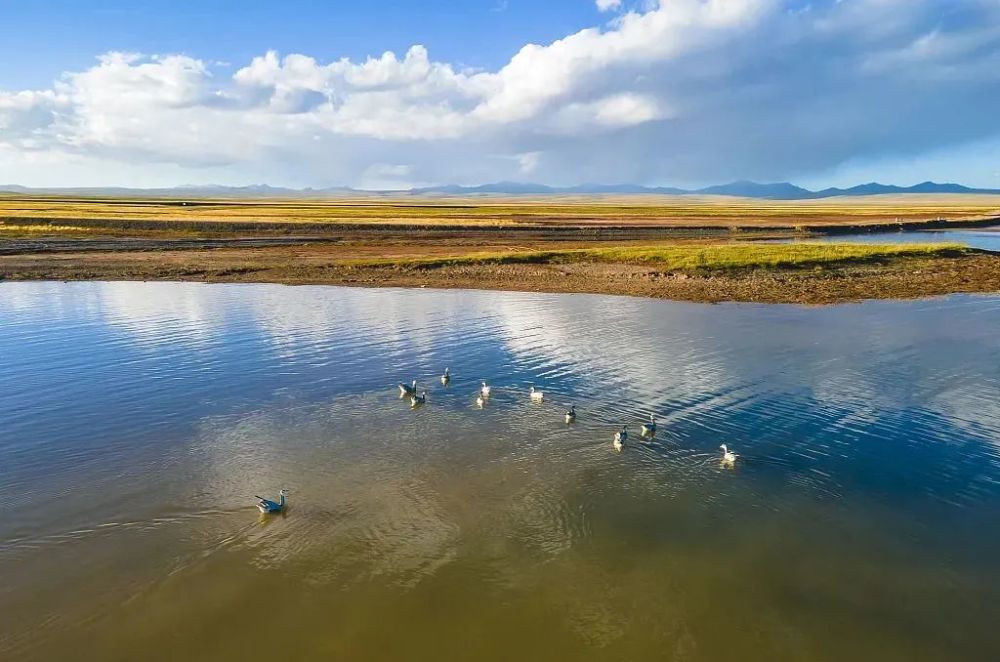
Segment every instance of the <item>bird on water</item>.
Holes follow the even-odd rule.
[[[733,467],[739,455],[729,450],[728,446],[726,444],[722,444],[719,448],[723,451],[722,462],[723,465],[729,467]]]
[[[281,489],[279,493],[279,501],[275,502],[257,495],[254,496],[258,499],[257,506],[261,513],[269,514],[272,513],[279,513],[284,509],[286,502],[286,496],[289,492],[285,489]]]
[[[451,378],[450,373],[450,368],[446,368],[444,372],[440,378],[442,385],[447,385],[450,381]]]
[[[623,426],[622,429],[615,434],[613,444],[616,451],[621,452],[623,449],[628,437],[627,426]]]
[[[400,391],[400,397],[407,396],[411,396],[417,394],[417,381],[413,380],[411,385],[407,385],[402,383],[397,384]]]
[[[653,414],[650,413],[649,422],[642,425],[641,432],[642,437],[652,437],[656,434],[657,426]]]
[[[575,422],[576,418],[576,410],[574,405],[566,412],[565,416],[565,420],[567,424]]]

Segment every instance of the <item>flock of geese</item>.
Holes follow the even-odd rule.
[[[419,407],[427,402],[427,390],[418,393],[417,380],[413,380],[411,384],[399,383],[398,386],[401,398],[408,397],[412,408]],[[654,416],[650,414],[649,421],[641,425],[640,436],[646,440],[655,436],[658,427]],[[613,448],[620,453],[625,447],[628,437],[627,424],[613,435]],[[487,382],[483,381],[477,393],[476,403],[481,409],[488,401],[492,388]],[[723,444],[719,447],[722,452],[722,465],[731,468],[735,465],[738,455],[730,450],[727,445]],[[531,385],[528,395],[531,402],[543,402],[545,397],[543,392]],[[565,414],[565,424],[575,423],[577,415],[575,406],[571,406]],[[446,368],[440,379],[441,383],[447,387],[451,379],[450,368]]]
[[[416,379],[409,384],[398,383],[400,398],[409,398],[411,408],[418,408],[427,402],[427,390],[418,391]],[[279,501],[275,502],[259,496],[257,506],[261,513],[268,514],[280,513],[284,509],[288,492],[284,489],[279,492]],[[613,435],[612,445],[616,452],[623,452],[629,437],[627,424]],[[477,392],[476,403],[479,408],[484,408],[490,397],[493,388],[484,380]],[[733,468],[739,456],[730,450],[725,443],[719,447],[722,452],[721,465],[726,468]],[[648,422],[641,424],[640,437],[644,439],[652,439],[657,431],[657,422],[651,413]],[[545,398],[544,392],[531,386],[528,393],[529,398],[532,402],[541,403]],[[577,416],[575,404],[565,412],[564,418],[567,425],[575,423]],[[440,378],[441,384],[447,386],[451,380],[450,368],[446,368]]]

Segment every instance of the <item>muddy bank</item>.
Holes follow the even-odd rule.
[[[487,289],[520,291],[604,293],[703,302],[731,301],[824,304],[875,298],[909,298],[957,293],[1000,293],[1000,256],[976,252],[950,257],[904,257],[874,262],[794,269],[757,269],[738,272],[668,272],[647,265],[583,262],[564,264],[468,264],[428,268],[400,266],[350,266],[342,263],[346,248],[326,245],[306,245],[237,250],[231,249],[112,253],[107,252],[0,255],[0,277],[10,280],[173,280],[219,282],[268,282],[294,284],[324,284],[376,287],[388,286]],[[395,252],[400,255],[425,248],[401,247]],[[359,255],[355,247],[349,255]]]

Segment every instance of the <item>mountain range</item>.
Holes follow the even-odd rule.
[[[671,187],[654,187],[626,184],[586,184],[568,187],[555,187],[538,184],[518,182],[502,182],[473,186],[450,185],[394,190],[373,191],[342,187],[296,189],[258,185],[236,187],[230,186],[200,185],[163,188],[84,187],[50,188],[34,188],[15,185],[0,185],[0,194],[49,194],[130,197],[144,196],[177,198],[200,197],[320,197],[350,195],[384,195],[389,196],[412,195],[535,195],[596,194],[717,195],[780,200],[797,200],[844,196],[862,196],[886,194],[939,193],[981,194],[1000,194],[1000,189],[972,188],[952,183],[925,182],[912,186],[904,187],[873,182],[846,188],[830,188],[814,191],[787,182],[763,183],[748,181],[737,181],[730,183],[695,189],[686,189]]]

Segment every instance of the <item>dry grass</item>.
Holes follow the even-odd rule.
[[[171,221],[305,224],[325,223],[461,225],[582,224],[691,225],[716,227],[797,226],[876,223],[939,219],[973,219],[1000,215],[1000,196],[972,195],[893,195],[794,201],[775,201],[714,196],[553,196],[542,198],[415,198],[405,197],[320,199],[214,200],[69,198],[45,196],[0,196],[0,219],[21,223],[26,219],[48,220],[71,224],[74,219],[117,221],[127,228],[128,222]]]
[[[93,232],[92,228],[68,225],[38,224],[16,224],[0,222],[0,236],[18,236],[57,235],[72,233],[84,233]]]

